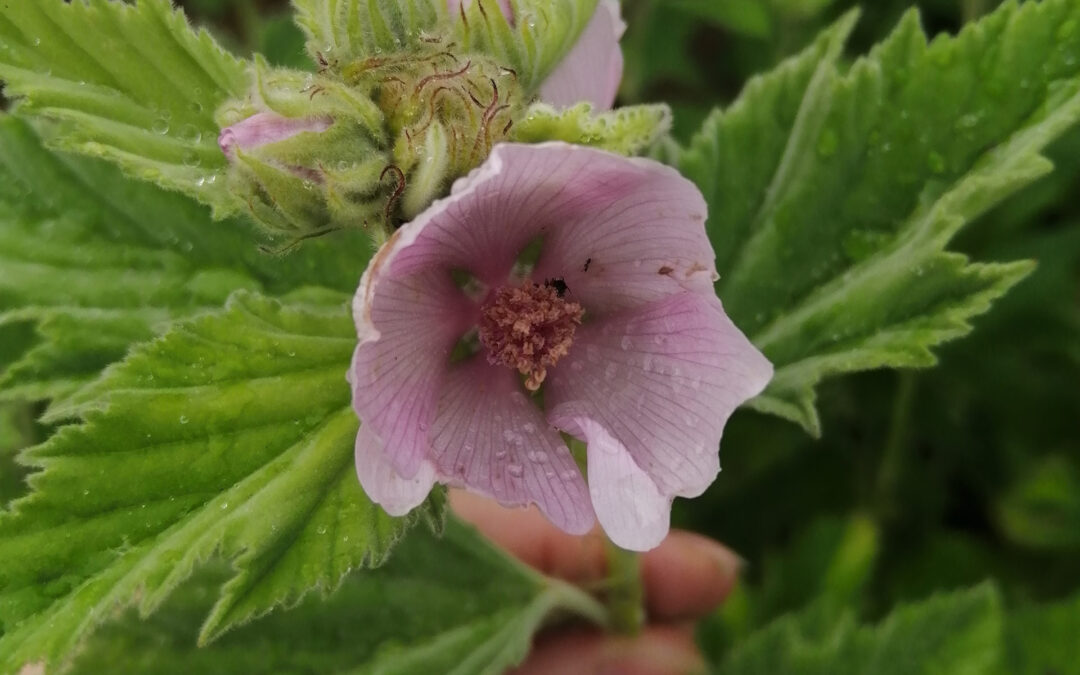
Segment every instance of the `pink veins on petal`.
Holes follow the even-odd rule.
[[[461,486],[511,506],[534,504],[565,532],[585,533],[597,519],[616,545],[635,550],[652,549],[667,533],[672,498],[701,495],[719,472],[718,447],[726,419],[743,402],[761,392],[773,368],[729,320],[714,292],[714,255],[704,229],[706,206],[696,187],[673,170],[657,163],[560,143],[536,145],[498,144],[485,164],[455,184],[452,193],[400,229],[378,253],[362,279],[352,306],[359,339],[350,373],[354,407],[363,425],[356,444],[357,471],[367,494],[391,513],[402,514],[423,501],[435,482]],[[587,484],[562,437],[563,432],[588,443]]]

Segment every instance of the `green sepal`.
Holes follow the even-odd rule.
[[[591,103],[581,103],[561,111],[546,104],[538,103],[530,106],[524,117],[515,126],[511,135],[514,141],[533,143],[555,140],[594,147],[625,155],[637,155],[647,151],[661,138],[669,132],[671,127],[671,110],[666,104],[628,106],[605,112],[594,112]]]

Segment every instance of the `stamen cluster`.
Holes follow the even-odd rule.
[[[525,385],[528,390],[537,391],[546,378],[547,368],[553,366],[569,352],[577,326],[581,324],[584,312],[580,304],[565,299],[554,285],[527,282],[521,286],[505,286],[495,290],[482,307],[482,315],[479,327],[479,340],[488,351],[488,361],[494,365],[503,365],[513,368],[526,377]]]

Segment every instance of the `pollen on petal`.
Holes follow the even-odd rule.
[[[494,365],[500,364],[515,369],[527,378],[525,384],[530,391],[537,391],[547,376],[547,369],[569,353],[577,326],[581,324],[584,311],[581,305],[563,298],[558,285],[527,282],[521,286],[505,286],[497,289],[483,306],[478,337],[488,352],[488,361]]]

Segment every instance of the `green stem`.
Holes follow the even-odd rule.
[[[640,559],[637,553],[620,548],[610,541],[606,539],[607,567],[608,565],[606,603],[611,629],[616,633],[629,636],[637,635],[643,627],[645,618],[643,588],[641,578]]]
[[[880,520],[889,520],[897,508],[896,493],[907,458],[908,432],[916,392],[917,376],[913,370],[900,371],[888,435],[882,454],[876,481],[878,501],[877,511]]]

